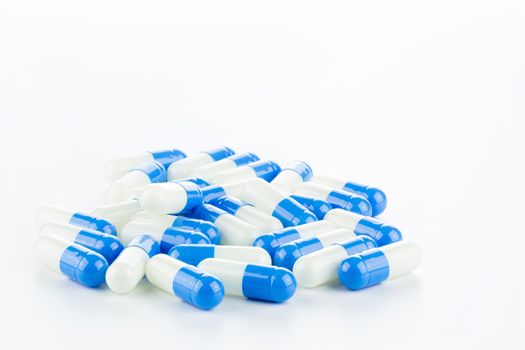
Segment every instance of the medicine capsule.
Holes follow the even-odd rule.
[[[187,178],[182,178],[177,180],[169,181],[172,182],[191,182],[195,184],[200,188],[207,187],[205,186],[210,186],[211,184],[202,178],[198,177],[185,177]]]
[[[203,199],[201,190],[196,184],[189,182],[168,182],[166,183],[149,185],[144,188],[138,199],[141,206],[146,211],[157,214],[175,214],[190,211],[194,208],[202,203]]]
[[[320,175],[314,177],[311,181],[325,186],[339,189],[362,196],[368,200],[372,207],[372,216],[380,215],[385,209],[387,205],[387,197],[383,191],[375,187],[367,186],[352,182],[342,180],[332,177],[324,175]]]
[[[177,149],[169,149],[167,150],[155,151],[117,159],[109,161],[106,163],[104,171],[105,177],[109,182],[112,182],[123,176],[131,170],[144,164],[149,162],[156,161],[162,164],[166,168],[172,163],[186,157],[185,153]]]
[[[123,294],[131,292],[143,278],[145,274],[146,264],[149,259],[155,255],[160,253],[160,248],[159,244],[152,236],[146,235],[142,235],[134,238],[127,246],[112,264],[108,268],[105,279],[108,286],[113,292]]]
[[[166,253],[173,247],[180,244],[210,244],[210,240],[203,234],[195,231],[191,231],[151,222],[147,222],[131,221],[122,228],[120,236],[123,243],[128,244],[136,237],[145,234],[151,235],[156,240],[160,243],[160,249],[161,253]]]
[[[235,154],[225,158],[209,164],[198,168],[190,172],[191,175],[196,177],[201,178],[206,181],[212,177],[222,172],[230,170],[259,160],[258,156],[252,153],[242,153],[238,154]]]
[[[223,146],[218,148],[193,154],[183,159],[173,163],[167,168],[167,176],[169,181],[171,181],[191,176],[191,173],[198,168],[233,155],[235,153],[232,149]]]
[[[223,282],[225,293],[230,295],[243,296],[246,298],[280,303],[285,301],[292,297],[295,293],[297,284],[295,278],[291,272],[283,268],[232,261],[220,259],[206,259],[198,264],[199,268],[216,276]]]
[[[219,185],[211,185],[206,187],[200,188],[203,196],[203,202],[206,203],[212,204],[218,199],[227,195],[234,196],[232,197],[238,198],[240,197],[244,188],[246,181],[243,180]]]
[[[238,167],[237,168],[222,172],[209,178],[209,182],[213,184],[220,184],[256,178],[260,178],[266,181],[270,181],[279,173],[280,169],[279,165],[272,161],[261,160]]]
[[[47,267],[58,272],[61,272],[72,280],[86,287],[96,287],[103,283],[108,264],[105,258],[101,255],[83,246],[63,239],[55,236],[41,236],[37,243],[37,251],[38,257],[42,264]]]
[[[307,163],[300,161],[294,161],[289,164],[285,167],[281,169],[281,171],[271,182],[272,185],[280,191],[289,192],[298,185],[311,179],[313,174],[311,167]]]
[[[40,236],[56,236],[83,246],[103,256],[110,265],[114,261],[124,248],[122,242],[115,236],[97,231],[72,225],[55,222],[44,224],[40,230]]]
[[[273,258],[274,265],[286,268],[292,271],[296,261],[301,257],[320,250],[333,244],[345,241],[356,237],[352,231],[344,228],[340,228],[332,231],[317,234],[317,235],[290,242],[280,246],[275,252]]]
[[[325,215],[329,211],[334,208],[326,201],[321,199],[304,196],[302,195],[294,194],[290,196],[307,209],[311,211],[319,220],[323,220]]]
[[[379,247],[389,244],[397,242],[402,240],[402,234],[397,228],[383,223],[376,219],[360,215],[340,209],[334,209],[325,214],[325,219],[336,225],[337,227],[350,229],[352,231],[357,235],[366,235],[374,239]]]
[[[146,269],[146,276],[149,282],[161,289],[180,298],[187,303],[204,310],[209,310],[220,304],[224,296],[224,287],[220,280],[215,277],[181,261],[164,254],[158,254],[153,257],[147,262]]]
[[[265,265],[271,265],[272,261],[270,256],[264,249],[250,246],[222,246],[201,244],[199,245],[191,245],[184,244],[173,247],[169,252],[168,255],[191,265],[197,266],[202,260],[209,258],[216,258],[235,261],[258,264]]]
[[[382,282],[388,279],[393,278],[409,273],[418,267],[421,262],[421,251],[415,244],[408,242],[399,242],[397,243],[373,249],[348,257],[341,263],[338,274],[342,284],[349,289],[354,290],[362,289]]]
[[[261,179],[254,179],[246,183],[243,189],[240,199],[254,206],[264,212],[275,217],[281,221],[284,227],[295,226],[312,222],[317,221],[316,216],[298,203],[297,201],[288,197],[272,186],[272,185]]]
[[[166,169],[158,162],[153,161],[141,165],[133,169],[110,185],[106,193],[106,202],[111,203],[134,199],[134,191],[138,190],[149,184],[164,182],[166,181]]]
[[[254,226],[259,228],[263,232],[269,232],[283,228],[282,223],[276,218],[263,212],[251,205],[231,196],[226,195],[216,200],[213,205],[221,209]]]
[[[295,263],[293,267],[293,272],[299,285],[306,288],[312,288],[320,285],[338,280],[338,269],[344,259],[354,254],[377,247],[375,242],[370,238],[366,236],[359,236],[344,242],[336,243],[317,251],[299,258]]]
[[[209,238],[212,244],[220,244],[221,238],[221,234],[216,226],[212,223],[207,221],[196,219],[187,218],[182,216],[168,215],[157,215],[144,211],[140,211],[133,216],[132,220],[137,221],[158,223],[164,227],[173,227],[186,230],[200,232]]]
[[[40,228],[47,223],[54,222],[66,223],[80,227],[84,227],[115,236],[117,235],[117,229],[112,223],[105,219],[93,216],[88,214],[76,212],[66,209],[48,206],[40,209],[37,214],[37,226]]]
[[[293,189],[293,193],[305,196],[322,199],[326,201],[335,208],[340,208],[363,215],[368,216],[372,215],[372,209],[371,205],[364,197],[340,190],[334,189],[314,183],[308,182],[297,186]]]
[[[138,211],[142,210],[137,200],[134,199],[125,201],[108,204],[98,207],[92,210],[91,214],[96,217],[102,217],[107,219],[111,221],[116,227],[118,232],[122,226],[126,223],[130,221],[131,217]]]
[[[339,227],[330,222],[325,220],[314,222],[293,227],[289,227],[259,236],[254,240],[253,246],[260,247],[265,250],[273,257],[276,249],[282,245],[299,239],[313,236],[318,234],[335,230]]]
[[[256,237],[260,236],[262,232],[260,229],[232,215],[221,209],[209,204],[204,204],[201,206],[196,208],[191,215],[196,218],[214,223],[222,234],[221,243],[224,245],[237,245],[250,246]]]

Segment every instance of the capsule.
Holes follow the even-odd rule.
[[[165,227],[173,227],[186,230],[199,232],[207,236],[212,244],[220,244],[221,240],[221,234],[216,226],[212,223],[207,221],[196,219],[187,218],[182,216],[168,215],[157,215],[144,211],[140,211],[133,216],[132,220],[137,221],[157,223]]]
[[[192,216],[196,218],[214,223],[221,233],[222,234],[221,241],[222,245],[237,245],[250,246],[256,237],[258,237],[262,233],[260,229],[232,215],[221,209],[209,204],[203,204],[202,206],[198,207],[192,212]]]
[[[40,236],[47,236],[52,235],[75,243],[83,246],[103,256],[110,265],[114,261],[124,248],[122,242],[115,236],[97,231],[72,225],[55,222],[44,224],[40,230]]]
[[[117,234],[117,229],[112,223],[105,219],[93,216],[88,214],[76,212],[63,208],[47,206],[40,209],[37,214],[37,225],[39,229],[47,223],[54,222],[66,223],[77,226],[92,229],[104,233],[116,236]]]
[[[240,199],[254,206],[264,212],[275,217],[281,221],[284,227],[295,226],[312,222],[317,221],[316,216],[298,203],[297,201],[286,196],[267,182],[261,179],[255,179],[245,183]]]
[[[197,266],[202,260],[209,258],[216,258],[235,261],[265,265],[271,265],[272,261],[270,256],[264,249],[250,246],[227,246],[207,245],[203,244],[199,245],[190,245],[184,244],[173,247],[169,252],[168,255],[191,265]]]
[[[272,161],[259,160],[255,162],[244,165],[218,174],[209,178],[209,182],[213,184],[220,184],[256,178],[260,178],[266,181],[270,181],[279,173],[280,169],[279,165]]]
[[[160,243],[160,250],[162,253],[166,253],[173,247],[180,244],[210,244],[210,240],[206,236],[199,232],[182,229],[159,224],[160,223],[147,222],[131,221],[125,225],[121,231],[121,239],[124,244],[128,244],[136,237],[145,234],[151,235],[156,240]]]
[[[231,196],[224,196],[212,203],[219,208],[258,228],[263,232],[269,232],[283,228],[282,223],[276,218],[263,212],[251,205]]]
[[[235,154],[228,157],[209,164],[198,168],[190,172],[191,175],[202,179],[207,180],[216,175],[222,172],[234,169],[259,160],[258,156],[252,153],[238,153],[240,154]]]
[[[302,195],[294,194],[290,197],[296,200],[296,201],[307,209],[311,211],[319,220],[323,220],[327,212],[334,208],[326,201],[321,199],[304,196]]]
[[[382,282],[388,279],[404,275],[416,269],[421,264],[421,252],[417,245],[410,242],[399,242],[390,245],[373,249],[357,254],[351,256],[342,261],[338,272],[339,278],[342,284],[349,289],[354,290],[362,289]]]
[[[159,162],[153,161],[141,165],[133,169],[110,185],[106,193],[106,202],[113,203],[133,199],[135,192],[147,185],[154,183],[166,182],[166,170]]]
[[[185,302],[198,308],[205,310],[209,310],[215,307],[222,302],[224,295],[224,287],[220,280],[213,276],[194,267],[164,254],[158,254],[153,257],[147,262],[146,269],[146,276],[149,282],[161,289],[180,298]]]
[[[374,239],[379,247],[400,241],[402,240],[402,234],[397,228],[383,223],[376,219],[370,217],[366,217],[340,209],[334,209],[325,214],[325,219],[336,225],[337,227],[350,229],[352,231],[357,235],[366,235]]]
[[[293,241],[285,244],[276,249],[273,258],[274,265],[286,268],[292,271],[295,263],[300,257],[307,255],[336,243],[345,241],[356,237],[352,231],[344,228],[340,228],[332,231],[317,234],[317,235]]]
[[[241,180],[233,182],[219,185],[212,185],[205,187],[201,188],[202,193],[203,197],[203,202],[212,204],[218,199],[227,195],[234,196],[232,197],[238,198],[240,197],[247,181]]]
[[[294,161],[289,164],[285,167],[281,169],[281,171],[271,182],[272,185],[280,191],[289,192],[298,185],[311,179],[313,174],[311,167],[307,163],[300,161]]]
[[[131,292],[143,278],[145,274],[146,264],[149,259],[155,255],[160,253],[160,245],[152,236],[146,235],[142,235],[134,238],[127,246],[118,257],[110,266],[107,271],[105,279],[108,286],[113,292],[123,294]]]
[[[366,236],[360,236],[346,241],[334,244],[312,253],[299,258],[295,263],[293,267],[293,272],[299,285],[306,288],[311,288],[315,287],[338,280],[338,269],[344,259],[351,255],[377,247],[375,242],[370,238]]]
[[[211,184],[202,178],[193,176],[195,177],[188,177],[175,180],[169,182],[191,182],[195,184],[200,188],[207,187],[205,186],[210,186]]]
[[[101,255],[85,247],[80,245],[55,236],[41,236],[37,243],[37,254],[39,259],[43,265],[58,272],[61,272],[72,280],[86,287],[96,287],[103,283],[108,264],[105,258]]]
[[[206,259],[198,264],[199,268],[216,276],[224,283],[225,294],[240,296],[244,296],[245,298],[280,303],[290,299],[295,293],[297,284],[295,278],[291,272],[283,268],[219,259]]]
[[[106,163],[104,171],[105,177],[109,182],[113,182],[127,173],[131,170],[144,164],[149,162],[156,161],[162,164],[166,168],[172,163],[186,157],[185,153],[177,149],[169,149],[167,150],[155,151],[112,160]]]
[[[98,207],[92,210],[91,214],[96,217],[103,217],[111,221],[115,226],[118,232],[125,223],[129,222],[133,215],[142,209],[136,199],[108,204]]]
[[[324,220],[319,221],[292,227],[285,228],[271,233],[264,234],[256,238],[252,246],[260,247],[265,250],[273,257],[276,249],[282,245],[299,239],[313,236],[322,233],[332,231],[338,228],[331,222]]]
[[[369,202],[364,197],[340,190],[334,189],[314,183],[309,182],[297,186],[293,189],[293,193],[305,196],[322,199],[326,201],[335,208],[340,208],[357,213],[362,215],[369,216],[372,214],[372,208]]]
[[[175,214],[190,211],[194,208],[202,203],[203,199],[201,190],[196,184],[189,182],[166,182],[168,183],[156,184],[152,184],[145,187],[139,197],[139,202],[142,208],[147,211],[156,214]]]
[[[375,187],[367,186],[352,182],[342,180],[332,177],[324,175],[320,175],[315,177],[310,181],[329,187],[339,189],[362,196],[368,200],[372,207],[372,216],[380,215],[386,208],[387,204],[387,197],[383,191]]]
[[[189,156],[183,159],[173,163],[167,168],[167,176],[169,181],[175,180],[191,176],[191,172],[198,168],[233,155],[235,153],[232,149],[223,146],[212,150],[200,152]]]

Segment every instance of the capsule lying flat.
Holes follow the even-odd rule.
[[[246,181],[243,180],[219,185],[212,185],[205,187],[201,188],[202,193],[203,197],[203,202],[212,204],[218,199],[227,195],[232,196],[236,198],[240,198],[245,185]]]
[[[92,210],[91,213],[93,216],[106,218],[116,226],[118,232],[125,223],[129,222],[131,218],[134,214],[142,209],[136,199],[108,204],[100,206]]]
[[[207,181],[212,177],[222,172],[230,170],[259,160],[258,156],[252,153],[239,153],[198,168],[190,172],[190,175],[196,177],[201,178]]]
[[[167,176],[169,181],[171,181],[191,176],[192,171],[198,168],[233,155],[235,153],[232,149],[223,146],[212,150],[200,152],[186,157],[186,158],[173,163],[167,168]]]
[[[213,258],[211,259],[206,259],[199,263],[199,268],[216,276],[221,280],[224,285],[225,293],[230,295],[243,296],[246,298],[281,303],[292,297],[295,293],[297,284],[295,278],[291,272],[285,269],[273,266],[259,265]]]
[[[195,184],[191,182],[166,182],[168,183],[152,184],[145,186],[138,198],[140,205],[146,211],[156,214],[175,214],[192,210],[194,208],[202,203],[203,198],[200,188]]]
[[[197,266],[202,260],[210,258],[215,258],[250,263],[264,265],[271,265],[271,257],[264,249],[251,246],[222,246],[201,244],[197,245],[190,245],[184,244],[173,247],[169,252],[168,255],[191,265]]]
[[[279,165],[272,161],[260,160],[222,172],[209,178],[209,182],[213,184],[220,184],[227,183],[255,178],[260,178],[266,181],[270,181],[279,173],[280,169]]]
[[[215,277],[192,266],[181,261],[164,254],[158,254],[151,258],[146,265],[146,276],[149,282],[161,289],[180,298],[187,303],[204,310],[209,310],[215,307],[222,302],[224,295],[224,287],[221,281]]]
[[[354,290],[362,289],[382,282],[388,279],[400,276],[409,273],[418,267],[421,262],[421,251],[415,244],[408,242],[400,242],[373,249],[348,257],[341,263],[338,274],[342,284],[349,289]]]
[[[282,168],[280,172],[271,182],[272,185],[280,191],[289,192],[298,185],[311,179],[313,174],[311,167],[307,163],[300,161],[295,161],[290,163],[286,166]]]
[[[296,200],[300,204],[313,213],[319,220],[323,220],[327,212],[333,209],[332,205],[326,201],[321,199],[304,196],[302,195],[294,194],[290,196],[290,197]]]
[[[74,225],[80,227],[84,227],[115,236],[117,235],[117,229],[112,223],[105,219],[82,213],[72,211],[67,209],[56,207],[47,206],[40,209],[37,214],[37,225],[39,229],[47,223],[53,222],[57,222]]]

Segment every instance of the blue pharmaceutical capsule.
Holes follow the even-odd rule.
[[[214,204],[215,201],[224,196],[229,195],[238,198],[240,197],[244,188],[246,181],[235,181],[237,182],[226,183],[228,184],[214,185],[208,186],[201,189],[203,197],[203,202],[205,203]]]
[[[170,181],[192,176],[191,173],[198,168],[212,163],[233,155],[235,153],[232,149],[223,146],[218,148],[190,155],[184,159],[173,163],[167,169],[168,180]]]
[[[101,255],[83,246],[55,236],[41,236],[37,243],[37,252],[39,259],[46,267],[62,273],[74,281],[86,287],[96,287],[103,283],[108,264],[105,258]]]
[[[188,178],[183,178],[172,182],[190,182],[196,184],[199,188],[203,188],[211,185],[210,183],[199,177],[186,177]]]
[[[109,220],[117,227],[117,232],[126,222],[130,221],[131,217],[138,211],[142,210],[137,200],[134,199],[126,201],[114,203],[103,205],[95,208],[90,212],[93,216],[105,218]]]
[[[266,181],[270,181],[280,172],[280,168],[278,164],[272,161],[259,160],[227,171],[222,172],[208,178],[210,183],[217,184],[221,184],[254,178],[260,178]]]
[[[198,168],[191,172],[192,176],[197,176],[206,180],[208,180],[214,176],[222,172],[228,171],[248,164],[259,160],[258,156],[252,153],[239,153],[209,164]]]
[[[77,226],[91,229],[116,236],[118,234],[115,226],[107,220],[87,214],[76,212],[66,209],[48,206],[40,209],[37,214],[37,225],[39,229],[44,225],[51,222],[56,222],[65,223]]]
[[[313,173],[311,167],[307,163],[300,161],[295,161],[290,163],[286,166],[282,168],[280,173],[271,181],[271,184],[278,189],[285,192],[289,192],[295,187],[299,185],[304,182],[309,181],[312,177]]]
[[[195,183],[189,182],[166,182],[168,183],[156,184],[151,184],[145,187],[139,197],[139,202],[142,208],[147,211],[156,214],[176,214],[190,211],[194,208],[202,204],[203,198],[201,190]]]
[[[299,203],[312,212],[319,220],[323,220],[327,212],[334,208],[327,201],[320,199],[304,196],[296,194],[289,196],[294,199]]]
[[[280,303],[290,299],[295,293],[297,284],[294,275],[289,271],[285,269],[273,266],[260,265],[221,259],[206,259],[198,264],[199,268],[216,276],[223,282],[225,293],[231,295],[244,296],[245,298]]]
[[[59,237],[83,246],[93,251],[102,255],[110,265],[114,261],[124,248],[123,244],[117,237],[86,228],[54,222],[45,225],[41,228],[40,233],[41,236],[48,236],[50,235]]]
[[[342,261],[338,272],[341,283],[349,289],[354,290],[362,289],[382,282],[388,279],[406,274],[414,270],[420,265],[421,259],[421,253],[419,249],[415,244],[408,242],[399,242],[393,244],[365,251],[351,256]]]
[[[191,265],[197,266],[202,260],[210,258],[215,258],[264,265],[271,265],[272,261],[270,256],[264,249],[251,246],[221,246],[205,244],[192,245],[184,244],[173,247],[169,252],[168,255]]]

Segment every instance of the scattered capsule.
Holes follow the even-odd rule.
[[[156,161],[162,164],[166,168],[172,163],[186,157],[185,153],[177,149],[168,149],[170,150],[165,150],[149,152],[142,154],[117,159],[109,161],[106,163],[104,171],[106,179],[110,182],[112,182],[123,176],[131,170],[144,164],[149,162]]]
[[[295,199],[298,203],[302,205],[307,209],[311,211],[319,220],[323,220],[326,214],[329,210],[333,209],[332,205],[326,201],[321,199],[304,196],[303,195],[293,194],[291,198]]]
[[[41,236],[37,243],[37,251],[38,257],[44,266],[56,271],[62,273],[74,281],[87,287],[96,287],[103,283],[108,264],[105,258],[101,255],[83,246],[63,239],[55,236]]]
[[[400,242],[393,244],[365,251],[351,256],[345,259],[341,264],[338,272],[339,278],[342,284],[349,289],[354,290],[362,289],[382,282],[388,279],[397,277],[411,272],[419,266],[421,262],[421,251],[415,244],[408,242]]]
[[[218,199],[227,195],[234,196],[232,197],[238,198],[240,197],[244,188],[246,181],[242,180],[229,183],[218,185],[212,185],[205,187],[201,188],[202,193],[203,197],[203,202],[212,204]]]
[[[227,246],[207,245],[203,244],[199,245],[190,245],[184,244],[173,247],[169,252],[168,255],[191,265],[197,266],[202,260],[209,258],[216,258],[235,261],[258,264],[265,265],[271,265],[272,261],[270,255],[263,249],[251,246]]]
[[[213,205],[221,209],[258,228],[263,232],[269,232],[283,228],[282,223],[276,218],[263,212],[251,205],[231,196],[226,195],[214,201]]]
[[[295,293],[297,284],[295,278],[291,272],[285,269],[273,266],[269,266],[219,259],[206,259],[198,264],[199,268],[216,276],[223,282],[225,293],[230,295],[243,296],[249,299],[253,299],[279,303],[283,302],[291,298]]]
[[[173,163],[167,168],[167,176],[170,181],[179,179],[191,176],[191,172],[198,168],[233,155],[235,153],[232,149],[223,146],[212,150],[200,152],[189,156],[183,159]]]
[[[207,187],[205,186],[210,186],[211,184],[202,178],[198,177],[185,177],[187,178],[183,178],[171,181],[169,182],[191,182],[195,184],[200,188]]]
[[[240,154],[235,154],[228,157],[209,164],[198,168],[190,172],[191,175],[196,177],[201,178],[207,181],[212,177],[222,172],[234,169],[259,160],[258,156],[252,153],[238,153]]]
[[[108,286],[113,292],[123,294],[131,292],[143,278],[145,274],[146,264],[149,259],[155,255],[160,253],[160,245],[152,236],[146,235],[142,235],[134,238],[127,246],[112,264],[108,268],[105,279]]]
[[[48,206],[40,209],[37,214],[37,225],[39,229],[47,223],[54,222],[66,223],[80,227],[84,227],[115,236],[117,235],[117,230],[115,226],[107,220],[102,218],[96,217],[88,214],[76,212],[66,209]]]
[[[133,199],[135,191],[140,189],[147,185],[154,183],[166,182],[166,170],[159,162],[153,161],[141,165],[133,169],[110,185],[106,194],[106,202],[113,203]]]
[[[379,247],[400,241],[402,240],[402,234],[397,228],[383,223],[376,219],[360,215],[340,209],[334,209],[325,214],[325,220],[329,221],[336,225],[337,227],[350,229],[352,231],[357,235],[366,235],[374,239]]]
[[[364,197],[340,190],[334,189],[314,183],[308,182],[309,183],[304,183],[297,186],[293,189],[293,193],[305,196],[322,199],[326,201],[335,208],[340,208],[357,213],[362,215],[369,216],[372,214],[372,208],[369,202]]]
[[[308,181],[312,178],[313,173],[311,167],[307,163],[300,161],[295,161],[285,166],[281,171],[271,182],[272,185],[279,190],[286,192],[290,192],[293,188],[302,183]]]
[[[326,283],[332,282],[337,280],[339,267],[344,259],[351,255],[377,247],[375,242],[370,238],[366,236],[360,236],[346,241],[334,244],[312,253],[301,257],[296,261],[293,267],[293,272],[299,285],[306,288],[311,288],[319,286]]]
[[[40,236],[56,236],[83,246],[103,256],[110,265],[113,262],[121,252],[124,247],[121,241],[115,236],[97,231],[72,225],[55,222],[44,224],[40,230]]]
[[[315,215],[302,206],[296,201],[288,197],[272,186],[272,185],[261,179],[255,179],[245,183],[240,199],[254,206],[262,211],[279,219],[285,227],[294,226],[316,221],[318,220]]]
[[[180,298],[187,303],[204,310],[209,310],[220,304],[224,296],[224,287],[220,280],[213,276],[200,270],[197,268],[164,254],[158,254],[153,257],[147,262],[146,269],[146,276],[149,282],[161,289]]]
[[[292,271],[296,261],[301,257],[322,249],[336,243],[345,241],[356,237],[352,231],[344,228],[340,228],[332,231],[317,234],[317,235],[293,241],[285,244],[276,249],[273,258],[274,265],[286,268]]]
[[[384,192],[378,188],[362,185],[354,182],[350,182],[331,177],[329,176],[322,175],[318,176],[315,176],[311,181],[322,185],[343,190],[352,193],[363,196],[368,200],[372,207],[372,215],[375,216],[380,215],[385,209],[387,205],[387,198]]]
[[[222,172],[209,178],[209,182],[215,184],[219,184],[232,182],[251,179],[254,178],[260,178],[266,181],[270,181],[279,173],[280,169],[279,165],[272,161],[259,160],[227,171]]]
[[[202,194],[200,188],[195,184],[191,182],[166,182],[168,183],[156,184],[151,184],[145,187],[144,188],[138,198],[141,206],[146,211],[157,214],[175,214],[190,211],[201,204],[203,200]]]
[[[98,207],[92,210],[91,213],[93,216],[106,218],[112,222],[116,227],[118,232],[123,225],[129,221],[134,214],[142,209],[136,199],[108,204]]]

